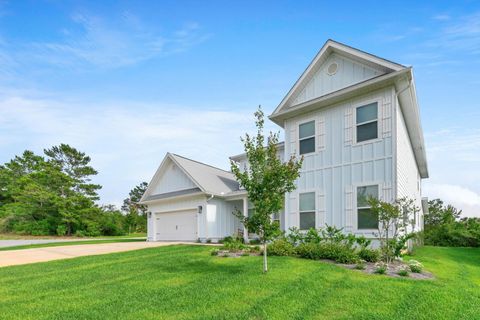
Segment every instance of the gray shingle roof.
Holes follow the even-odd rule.
[[[239,183],[237,182],[233,173],[190,159],[174,154],[170,153],[168,154],[174,162],[176,162],[205,193],[217,195],[224,195],[233,191],[239,190]]]

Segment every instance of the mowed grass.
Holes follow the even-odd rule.
[[[128,252],[21,266],[0,268],[0,319],[7,319],[480,319],[480,250],[465,248],[439,248],[427,247],[419,249],[415,258],[423,263],[427,269],[437,275],[435,280],[416,280],[365,274],[359,271],[345,269],[328,263],[285,257],[271,257],[269,261],[271,270],[267,275],[261,274],[261,257],[222,258],[210,256],[211,247],[189,245],[152,248]]]
[[[19,250],[26,249],[39,248],[48,247],[69,246],[74,245],[97,244],[106,243],[129,242],[145,242],[145,239],[129,238],[114,238],[110,239],[88,240],[79,240],[73,241],[57,242],[37,244],[22,245],[6,247],[0,247],[0,251]]]

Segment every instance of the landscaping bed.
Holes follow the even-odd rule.
[[[425,271],[422,264],[417,260],[404,261],[402,257],[405,253],[405,242],[394,246],[395,250],[387,250],[388,248],[375,249],[371,248],[371,241],[363,236],[358,236],[351,234],[344,234],[341,229],[328,226],[324,229],[312,229],[305,233],[292,229],[288,235],[283,235],[268,244],[267,250],[268,256],[288,256],[332,263],[345,268],[357,270],[369,274],[375,274],[396,277],[410,278],[421,280],[434,278],[433,274]],[[222,242],[223,246],[212,250],[211,255],[222,257],[233,257],[238,258],[244,256],[259,255],[263,253],[259,246],[252,246],[244,244],[241,238],[226,237]]]

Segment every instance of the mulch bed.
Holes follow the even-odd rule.
[[[391,277],[400,278],[409,278],[419,280],[425,280],[434,279],[434,275],[431,273],[423,270],[421,273],[408,272],[408,276],[402,276],[397,273],[405,268],[409,268],[407,264],[401,261],[393,261],[388,265],[386,273],[382,275]],[[355,270],[369,274],[380,275],[375,273],[376,267],[374,263],[365,262],[365,269],[363,270],[356,269],[356,264],[335,264],[349,269]]]
[[[375,274],[376,267],[376,263],[366,262],[364,263],[365,269],[361,270],[356,268],[356,264],[340,264],[330,260],[323,259],[319,261],[327,263],[334,264],[338,266],[364,273],[381,276],[387,276],[397,278],[408,278],[418,280],[425,280],[434,279],[434,275],[432,273],[425,271],[418,273],[409,272],[407,276],[400,276],[397,272],[406,268],[409,270],[407,264],[401,261],[396,260],[392,262],[388,265],[387,270],[385,274]],[[235,252],[231,252],[227,250],[219,250],[217,256],[220,257],[239,258],[243,256],[258,256],[262,254],[259,252],[252,252],[248,250],[240,250]]]

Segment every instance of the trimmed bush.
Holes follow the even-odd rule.
[[[297,248],[297,253],[300,257],[310,259],[316,260],[323,259],[328,259],[333,260],[338,263],[354,263],[358,261],[358,256],[353,249],[346,245],[339,243],[330,242],[326,243],[306,243],[300,244]]]
[[[295,249],[293,245],[284,239],[280,239],[276,240],[272,243],[268,245],[267,253],[268,255],[277,256],[290,256],[295,254]]]
[[[362,248],[358,253],[359,257],[364,260],[368,262],[378,262],[380,258],[380,254],[379,250],[364,248]]]

